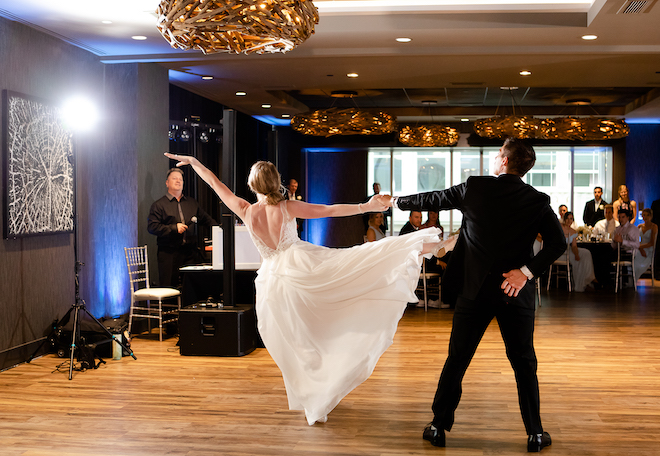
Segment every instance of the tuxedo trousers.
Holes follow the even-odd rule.
[[[538,434],[543,432],[540,417],[540,404],[537,374],[537,361],[533,344],[534,320],[534,310],[504,301],[506,297],[500,288],[503,278],[495,275],[489,275],[476,298],[472,301],[459,296],[455,308],[449,346],[449,352],[439,382],[432,408],[434,415],[433,423],[437,426],[449,431],[453,425],[455,411],[458,406],[462,392],[462,380],[485,331],[493,318],[497,320],[506,349],[506,353],[514,371],[517,384],[520,408],[527,434]]]

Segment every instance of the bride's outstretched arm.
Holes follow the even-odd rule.
[[[244,219],[245,212],[250,205],[247,201],[235,195],[226,185],[221,182],[215,174],[198,161],[195,157],[184,155],[178,155],[166,153],[164,155],[173,160],[178,160],[176,166],[191,165],[194,170],[216,193],[229,209],[242,219]]]
[[[336,204],[330,205],[314,204],[293,200],[287,202],[287,210],[292,217],[304,219],[311,219],[327,217],[341,217],[360,214],[370,212],[380,212],[386,209],[374,196],[367,203],[353,204]]]

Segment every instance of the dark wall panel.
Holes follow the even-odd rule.
[[[0,242],[0,329],[0,370],[22,360],[29,343],[44,336],[53,320],[60,318],[74,302],[74,274],[73,236],[69,234],[58,234],[6,240]],[[94,100],[103,84],[103,65],[91,54],[20,24],[0,17],[0,88],[39,97],[57,106],[74,94],[89,94]],[[0,211],[4,217],[4,206]]]
[[[307,164],[307,193],[309,202],[326,204],[337,203],[355,203],[364,202],[367,196],[365,193],[367,169],[367,149],[359,149],[347,152],[310,152],[306,154]],[[362,243],[365,232],[363,219],[361,215],[347,217],[306,220],[306,232],[307,238],[311,243],[332,247],[346,247]]]
[[[630,134],[626,141],[626,169],[625,180],[628,187],[631,199],[637,201],[639,210],[645,207],[650,207],[653,201],[660,199],[660,124],[632,124]]]
[[[39,97],[57,106],[74,95],[86,97],[96,105],[101,115],[96,128],[88,133],[74,133],[76,167],[79,259],[85,264],[80,273],[81,297],[97,318],[126,312],[129,304],[128,285],[123,246],[137,244],[140,217],[145,218],[144,206],[137,203],[152,198],[154,194],[149,191],[150,171],[164,176],[168,161],[161,154],[167,147],[168,89],[167,70],[155,64],[123,64],[109,67],[100,63],[97,56],[23,25],[0,17],[0,88]],[[2,240],[0,247],[0,310],[0,369],[25,360],[42,337],[47,334],[53,321],[61,318],[74,303],[74,237],[71,233]]]

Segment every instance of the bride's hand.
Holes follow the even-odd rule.
[[[369,208],[375,212],[379,212],[387,210],[387,206],[383,202],[384,198],[390,199],[388,195],[380,195],[378,194],[371,197],[371,198],[367,204]]]
[[[180,155],[168,153],[164,153],[164,155],[171,159],[176,160],[179,162],[175,165],[178,167],[189,164],[192,165],[195,158],[192,156],[184,155]]]

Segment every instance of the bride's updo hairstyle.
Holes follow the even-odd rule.
[[[275,205],[284,199],[284,197],[281,192],[281,176],[273,163],[266,161],[258,161],[252,165],[248,179],[248,187],[255,193],[260,193],[266,196],[267,205]]]

